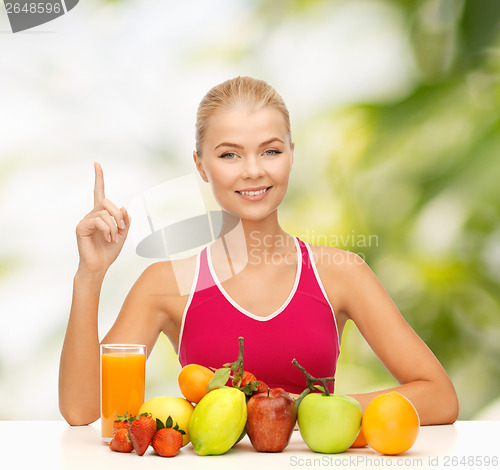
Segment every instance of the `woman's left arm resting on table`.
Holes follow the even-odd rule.
[[[458,399],[453,385],[445,370],[432,352],[405,320],[387,292],[367,264],[357,255],[348,253],[341,281],[343,292],[341,300],[341,312],[354,321],[360,332],[373,350],[400,385],[391,389],[399,392],[409,399],[418,411],[421,425],[440,424],[449,424],[455,422],[458,416]],[[351,395],[359,401],[363,410],[374,397],[389,390]]]

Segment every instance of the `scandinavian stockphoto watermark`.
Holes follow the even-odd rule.
[[[379,244],[378,234],[358,234],[354,229],[348,234],[329,234],[317,233],[313,230],[308,229],[303,233],[299,234],[298,238],[318,247],[312,253],[315,264],[322,263],[330,263],[334,264],[345,263],[362,264],[365,260],[365,250],[371,248],[377,248]],[[255,264],[296,264],[294,252],[269,251],[265,248],[276,248],[285,247],[290,243],[289,236],[279,234],[275,235],[267,234],[263,235],[258,231],[251,231],[248,237],[248,249],[249,257],[248,262]],[[330,248],[340,248],[356,255],[351,257],[345,256],[345,251],[339,250],[334,250]]]
[[[12,31],[14,33],[30,29],[53,20],[67,13],[78,4],[79,0],[47,0],[43,1],[27,0],[15,0],[13,1],[4,1],[5,7]]]
[[[228,258],[232,258],[232,253],[247,252],[249,257],[237,263],[243,267],[249,262],[266,264],[297,263],[296,253],[290,236],[283,234],[265,234],[255,230],[248,233],[243,229],[238,216],[223,211],[216,200],[209,186],[202,181],[198,174],[191,172],[148,189],[132,200],[128,207],[133,220],[131,231],[137,254],[142,257],[172,260],[179,259],[198,253],[200,249],[220,238]],[[294,235],[299,239],[322,249],[315,250],[315,262],[342,262],[342,249],[351,252],[359,256],[348,258],[354,262],[358,262],[360,258],[364,260],[368,251],[379,247],[379,238],[377,234],[358,233],[354,228],[340,233],[327,233],[308,228]]]
[[[132,218],[131,233],[137,255],[143,257],[169,260],[177,283],[178,290],[182,295],[190,293],[193,281],[183,260],[199,254],[203,248],[210,246],[207,259],[215,258],[218,281],[222,282],[235,276],[248,265],[297,265],[301,258],[298,242],[288,235],[263,233],[257,230],[249,232],[245,229],[238,216],[222,210],[209,187],[195,172],[169,180],[145,191],[131,201],[127,209]],[[302,259],[317,264],[363,264],[368,251],[379,247],[379,235],[360,233],[353,229],[338,234],[318,232],[313,229],[307,229],[295,235],[300,240],[307,242],[311,248],[311,257]],[[209,283],[202,288],[209,288],[213,284]]]

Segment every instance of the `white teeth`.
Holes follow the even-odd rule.
[[[257,191],[240,191],[241,194],[246,195],[254,196],[257,195],[264,193],[267,189],[268,188]]]

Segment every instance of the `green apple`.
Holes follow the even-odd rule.
[[[362,410],[358,401],[351,397],[339,395],[329,395],[321,393],[309,393],[302,400],[298,408],[298,424],[302,438],[311,450],[322,453],[337,453],[344,452],[352,445],[358,434],[361,426]]]

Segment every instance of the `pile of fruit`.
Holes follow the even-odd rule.
[[[324,453],[341,453],[352,447],[364,447],[368,445],[378,452],[390,455],[403,453],[413,445],[417,437],[420,424],[418,414],[410,401],[396,391],[382,394],[372,400],[363,414],[360,404],[352,397],[329,394],[327,381],[333,381],[334,377],[320,378],[313,377],[294,359],[293,364],[302,371],[306,379],[307,387],[296,401],[282,388],[271,388],[243,368],[243,338],[239,338],[239,354],[237,360],[216,370],[196,364],[188,364],[181,370],[178,379],[180,389],[185,398],[177,397],[157,397],[147,401],[141,407],[137,417],[124,416],[115,421],[109,449],[120,452],[135,452],[142,456],[151,444],[157,454],[166,457],[176,456],[181,448],[190,442],[198,455],[219,455],[228,451],[247,434],[254,449],[260,452],[281,452],[290,441],[296,422],[303,440],[312,451]]]
[[[176,456],[182,446],[185,433],[177,424],[173,427],[173,421],[170,416],[164,423],[158,419],[155,420],[150,413],[141,413],[136,417],[129,418],[125,415],[114,422],[113,429],[113,438],[110,443],[110,449],[114,451],[130,453],[133,449],[140,456],[144,455],[150,444],[158,455],[165,457],[171,457]]]

